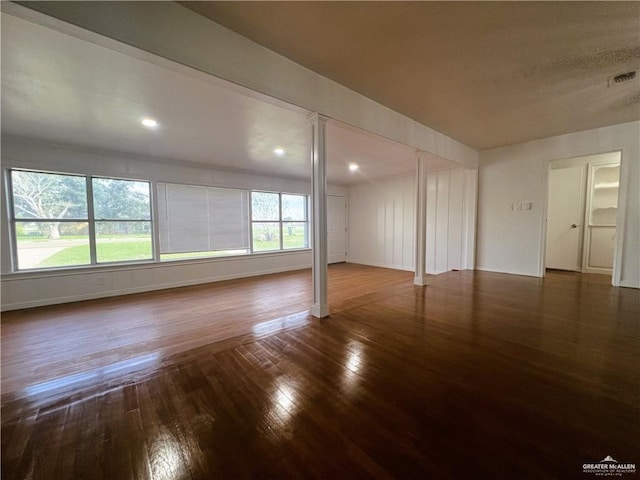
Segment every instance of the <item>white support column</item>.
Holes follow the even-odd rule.
[[[313,240],[312,251],[313,303],[311,307],[311,313],[314,317],[321,318],[329,316],[329,307],[327,301],[327,291],[328,279],[327,267],[328,261],[327,238],[326,156],[326,124],[329,118],[314,112],[308,118],[312,125],[312,150],[311,154],[312,172],[312,236]]]
[[[426,217],[427,193],[427,175],[425,154],[417,150],[416,185],[416,201],[415,208],[416,212],[415,235],[415,271],[414,284],[421,286],[427,285],[426,278]]]

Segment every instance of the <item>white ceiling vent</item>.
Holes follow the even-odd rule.
[[[627,82],[632,80],[636,78],[636,71],[631,71],[629,72],[623,73],[609,78],[609,87],[619,85]]]

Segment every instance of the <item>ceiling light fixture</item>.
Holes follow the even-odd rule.
[[[358,170],[359,168],[359,166],[355,163],[350,163],[349,166],[349,170],[352,172],[354,172]]]
[[[282,148],[276,148],[275,150],[274,148],[274,153],[278,156],[283,156],[285,154],[285,150]]]
[[[146,127],[152,129],[156,129],[159,125],[159,123],[154,119],[149,117],[145,117],[141,119],[141,124]]]

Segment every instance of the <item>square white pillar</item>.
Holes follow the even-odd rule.
[[[416,173],[416,182],[415,209],[416,213],[415,230],[415,268],[414,285],[423,286],[427,285],[426,278],[426,215],[427,193],[427,179],[426,162],[424,152],[417,152]]]
[[[311,153],[312,175],[312,265],[313,303],[310,310],[312,316],[321,318],[329,316],[329,308],[327,299],[328,283],[328,274],[327,267],[328,263],[327,230],[327,200],[326,163],[326,125],[328,117],[315,113],[308,117],[312,125],[312,149]]]

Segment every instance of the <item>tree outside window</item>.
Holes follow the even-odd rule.
[[[13,198],[15,218],[25,220],[29,219],[48,220],[47,222],[36,222],[27,230],[34,236],[42,237],[57,241],[61,236],[60,229],[61,220],[78,219],[87,221],[87,210],[86,182],[84,177],[23,171],[12,171]]]
[[[92,249],[98,252],[93,255],[97,262],[110,262],[152,259],[152,251],[149,188],[149,182],[92,178],[93,198],[87,199],[87,177],[81,176],[19,170],[11,170],[13,212],[13,224],[16,242],[16,257],[18,269],[50,268],[92,264]],[[94,217],[90,218],[88,200],[93,202]],[[92,233],[89,227],[92,222],[94,226]]]
[[[268,251],[285,249],[308,248],[307,196],[303,195],[284,194],[265,192],[252,192],[251,198],[252,216],[252,245],[253,251]]]
[[[130,261],[152,259],[152,239],[149,183],[145,182],[104,178],[93,178],[92,182],[96,243],[96,258],[98,263],[121,261]]]
[[[309,244],[308,239],[309,237],[307,215],[307,197],[302,195],[282,194],[282,210],[283,230],[283,249],[308,248]]]
[[[14,240],[13,259],[17,270],[57,268],[118,262],[128,262],[154,259],[150,182],[16,169],[8,170],[11,199],[11,227]],[[161,249],[158,255],[162,260],[308,248],[309,242],[308,199],[305,195],[161,184],[165,188],[156,192],[165,202],[159,206],[158,238]],[[205,191],[204,203],[198,203],[200,210],[194,207],[195,193]],[[204,229],[207,235],[204,239],[200,233]]]

